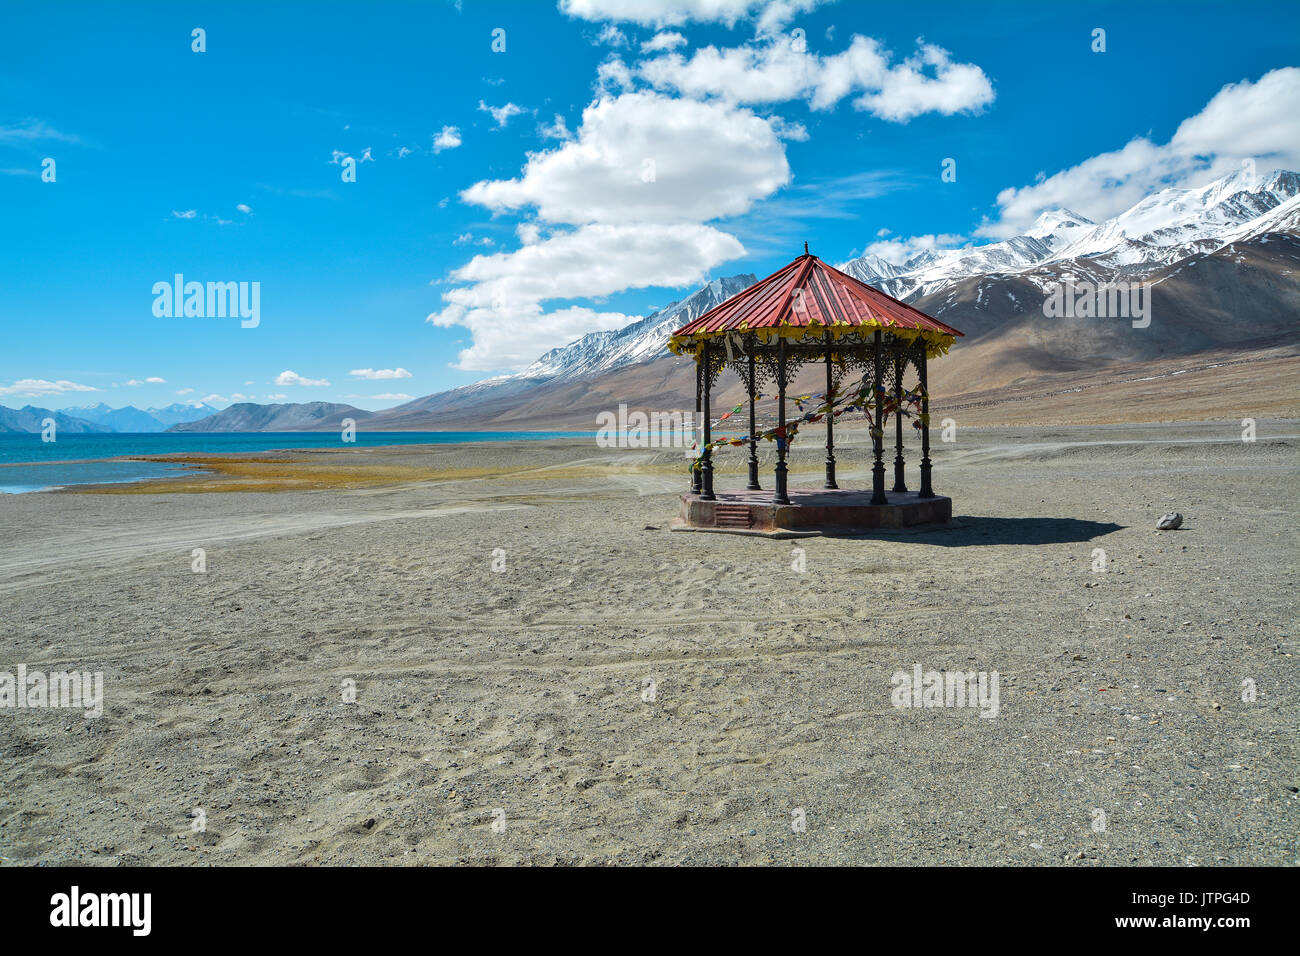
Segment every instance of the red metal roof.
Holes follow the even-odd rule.
[[[676,351],[695,351],[692,344],[731,332],[770,329],[777,330],[839,328],[860,326],[872,331],[898,329],[905,338],[923,337],[940,354],[963,333],[829,265],[807,253],[766,278],[724,302],[674,332],[669,345]]]

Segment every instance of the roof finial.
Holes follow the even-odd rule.
[[[809,252],[808,243],[805,239],[804,244],[804,254],[809,256]]]

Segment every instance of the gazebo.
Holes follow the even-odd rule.
[[[803,256],[672,333],[668,346],[674,353],[691,355],[696,362],[696,417],[703,425],[703,437],[676,529],[741,531],[782,536],[937,523],[951,519],[951,500],[933,492],[929,437],[928,360],[945,354],[961,332],[827,264],[806,250]],[[840,489],[837,482],[834,437],[836,417],[858,409],[868,417],[874,453],[871,493]],[[826,424],[825,478],[821,489],[788,489],[788,445],[801,424],[821,422]],[[723,368],[730,368],[741,378],[748,401],[748,435],[714,441],[711,394]],[[742,492],[714,492],[713,450],[723,445],[748,447],[748,484]],[[802,414],[787,420],[787,392],[801,367],[812,362],[825,363],[825,393],[792,397]],[[921,445],[919,491],[909,492],[905,478],[902,418],[914,414]],[[777,451],[773,491],[765,492],[759,484],[758,441],[774,439]],[[756,431],[755,402],[761,396],[777,399],[777,426],[762,433]],[[890,414],[894,415],[895,451],[892,488],[885,492],[884,429]],[[909,367],[916,371],[916,388],[904,388]],[[863,374],[856,386],[849,382],[857,369]]]

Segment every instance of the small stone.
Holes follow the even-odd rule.
[[[1157,530],[1175,530],[1181,527],[1183,520],[1183,515],[1180,513],[1173,512],[1162,515],[1157,522]]]

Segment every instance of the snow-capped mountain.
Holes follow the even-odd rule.
[[[43,431],[47,420],[53,419],[58,433],[67,434],[106,433],[113,431],[107,426],[96,424],[71,415],[64,411],[55,411],[45,408],[28,405],[18,409],[0,406],[0,433],[24,433],[37,434]]]
[[[669,355],[666,344],[671,332],[758,281],[753,274],[745,274],[710,281],[696,292],[618,330],[589,333],[573,343],[550,350],[522,372],[495,377],[425,397],[378,413],[366,424],[370,429],[427,427],[439,417],[464,415],[468,409],[485,414],[487,410],[525,405],[541,391],[563,391],[565,387],[646,364]]]
[[[1211,253],[1244,236],[1266,233],[1272,214],[1300,193],[1300,174],[1282,169],[1261,177],[1244,168],[1198,188],[1167,188],[1146,198],[1124,212],[1099,224],[1064,207],[1045,211],[1024,235],[984,245],[944,250],[928,250],[898,266],[870,254],[843,264],[840,268],[896,297],[909,300],[929,297],[961,281],[977,276],[1021,274],[1055,263],[1086,259],[1092,264],[1136,278],[1194,254]]]
[[[1044,212],[1026,234],[990,244],[950,250],[927,250],[896,266],[874,255],[863,256],[840,265],[842,270],[900,299],[914,298],[932,294],[957,280],[979,275],[1013,272],[1051,259],[1058,251],[1095,226],[1093,222],[1065,208]]]
[[[882,280],[895,278],[903,274],[906,267],[899,267],[874,254],[867,254],[840,265],[841,270],[868,284],[876,285]]]
[[[1149,267],[1163,265],[1197,252],[1208,252],[1222,245],[1229,234],[1267,214],[1300,192],[1300,174],[1279,170],[1262,180],[1244,169],[1195,189],[1166,189],[1144,199],[1125,212],[1093,228],[1060,251],[1061,259],[1088,257],[1101,258],[1114,267]]]
[[[214,413],[218,410],[203,402],[177,402],[161,408],[150,408],[146,410],[150,415],[165,426],[198,420]]]
[[[1019,379],[1228,348],[1260,348],[1291,339],[1300,305],[1300,174],[1281,170],[1259,180],[1239,172],[1197,189],[1162,189],[1120,215],[1098,223],[1068,208],[1047,209],[1023,235],[979,246],[926,250],[899,265],[868,254],[840,266],[848,273],[965,331],[961,347],[938,368],[965,389],[999,387]],[[591,428],[597,414],[619,406],[690,409],[694,400],[693,362],[667,352],[669,333],[755,283],[755,275],[741,275],[709,282],[693,294],[615,331],[596,332],[546,353],[526,369],[424,397],[366,417],[366,430]],[[1136,335],[1130,323],[1044,318],[1044,293],[1063,282],[1105,284],[1120,280],[1149,283],[1159,320]],[[241,406],[241,421],[221,421],[222,428],[265,429],[258,406]],[[337,428],[339,412],[296,424],[300,428]]]
[[[685,299],[675,302],[619,330],[590,333],[574,343],[549,351],[515,377],[529,379],[566,380],[586,377],[651,360],[663,354],[667,340],[672,332],[756,282],[757,278],[751,273],[712,281]]]

